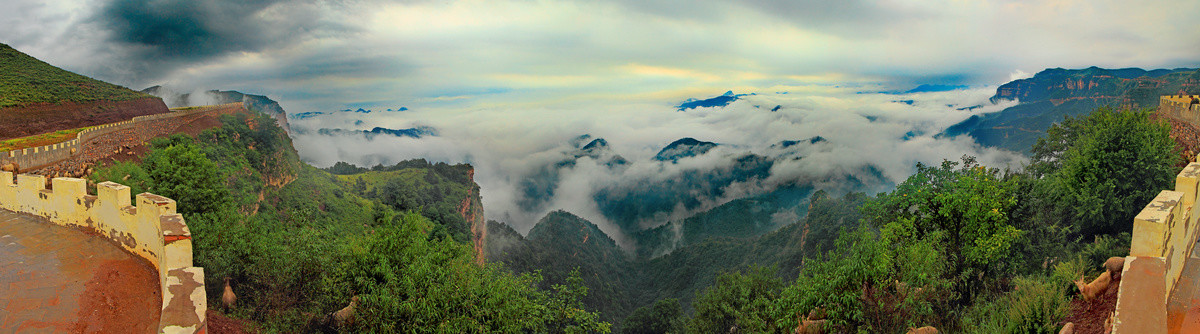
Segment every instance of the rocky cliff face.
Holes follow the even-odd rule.
[[[23,137],[42,133],[104,124],[129,120],[134,117],[169,112],[163,99],[149,97],[123,101],[36,103],[20,107],[0,108],[0,140]]]
[[[236,91],[228,91],[210,90],[198,95],[194,95],[190,93],[180,93],[161,86],[152,86],[141,91],[163,99],[167,106],[173,108],[242,102],[247,109],[262,112],[275,119],[281,128],[290,134],[291,130],[287,118],[286,113],[277,102],[261,95],[246,94]]]
[[[1154,107],[1157,97],[1148,100],[1139,94],[1139,90],[1165,90],[1178,89],[1195,69],[1164,69],[1148,71],[1134,68],[1126,69],[1104,69],[1096,67],[1091,67],[1086,69],[1070,70],[1059,68],[1043,70],[1031,78],[1012,81],[999,87],[991,100],[1020,100],[1023,104],[1049,100],[1057,105],[1062,104],[1064,100],[1079,99],[1095,99],[1108,100],[1138,107]]]
[[[972,137],[983,146],[997,147],[1019,152],[1027,152],[1053,123],[1063,120],[1064,116],[1077,116],[1086,115],[1098,107],[1107,106],[1123,109],[1153,108],[1158,106],[1160,96],[1170,94],[1200,94],[1200,72],[1195,69],[1161,69],[1148,71],[1140,69],[1105,69],[1092,67],[1085,69],[1072,70],[1057,68],[1041,71],[1031,78],[1017,80],[1001,85],[991,99],[994,103],[1003,100],[1018,100],[1019,104],[999,112],[973,116],[946,129],[940,136],[951,137],[966,134]]]
[[[481,265],[486,262],[486,254],[487,224],[484,217],[484,213],[479,192],[479,187],[473,180],[474,171],[473,168],[468,172],[468,177],[472,187],[467,196],[463,201],[459,208],[459,212],[466,222],[470,223],[470,229],[472,236],[473,249],[475,254],[476,262]]]

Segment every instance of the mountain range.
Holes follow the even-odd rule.
[[[1019,104],[995,113],[973,116],[946,129],[940,136],[952,137],[967,134],[983,146],[998,147],[1026,154],[1051,125],[1067,116],[1078,116],[1087,114],[1097,107],[1110,106],[1121,108],[1157,108],[1159,96],[1173,94],[1200,94],[1200,71],[1189,68],[1145,70],[1135,68],[1117,69],[1090,68],[1071,70],[1059,68],[1043,70],[1030,78],[1013,81],[1000,86],[990,100],[1018,100]]]

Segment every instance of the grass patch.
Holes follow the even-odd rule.
[[[29,148],[59,143],[76,138],[77,134],[92,127],[82,127],[77,129],[62,130],[30,136],[5,140],[0,142],[0,152],[10,151],[18,149]]]
[[[143,98],[152,98],[153,96],[116,85],[94,79],[58,68],[21,52],[5,44],[0,44],[0,108],[9,107],[17,107],[35,103],[85,102],[104,100],[111,101],[122,101]]]

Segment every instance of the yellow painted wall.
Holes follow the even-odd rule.
[[[203,269],[193,266],[191,235],[182,216],[176,213],[176,204],[174,200],[148,193],[138,194],[132,202],[129,187],[110,182],[97,184],[97,196],[86,194],[86,180],[73,178],[55,178],[51,180],[52,190],[46,189],[46,177],[38,175],[17,175],[15,184],[11,172],[0,171],[0,208],[44,217],[55,224],[88,228],[113,241],[133,254],[143,258],[159,272],[159,286],[162,290],[164,313],[171,312],[182,313],[195,312],[198,317],[162,317],[163,321],[183,319],[183,323],[160,323],[160,332],[193,333],[203,330],[206,306]],[[178,298],[186,298],[185,302],[171,302]],[[180,290],[179,286],[187,286],[189,291]],[[184,310],[167,309],[173,305]]]

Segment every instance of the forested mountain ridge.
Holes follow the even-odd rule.
[[[437,236],[448,236],[459,242],[472,244],[479,264],[485,261],[486,224],[478,185],[474,181],[474,168],[466,164],[430,163],[424,159],[415,159],[400,162],[392,166],[378,165],[369,169],[342,162],[324,170],[337,175],[337,179],[360,196],[377,200],[399,211],[413,211],[431,219],[437,225],[431,234]]]
[[[509,274],[495,265],[482,265],[470,241],[455,240],[446,226],[459,211],[445,212],[441,204],[460,204],[476,194],[469,166],[434,165],[414,160],[367,174],[352,166],[337,166],[363,176],[356,178],[332,174],[300,162],[286,135],[271,117],[255,112],[221,116],[220,126],[192,135],[181,134],[153,139],[141,160],[98,166],[90,177],[92,182],[119,181],[139,191],[150,191],[176,200],[192,231],[195,265],[205,267],[208,305],[220,305],[225,277],[239,297],[235,308],[210,308],[209,319],[241,318],[267,332],[390,332],[402,330],[464,332],[607,332],[610,325],[585,309],[579,300],[590,294],[577,275],[568,275],[559,283],[540,289],[540,274]],[[430,212],[385,200],[407,196],[393,190],[429,190],[425,197],[453,194],[457,197],[434,201]],[[358,302],[354,323],[332,323],[330,314],[346,307],[353,297]],[[293,166],[289,182],[270,184],[276,173],[269,169],[260,177],[258,171],[265,165]],[[372,181],[375,199],[358,195]]]
[[[609,237],[592,223],[564,211],[553,211],[537,223],[526,238],[504,223],[488,222],[488,261],[502,263],[507,268],[517,273],[540,271],[546,278],[545,284],[557,282],[577,269],[583,275],[584,282],[595,295],[584,299],[585,305],[600,312],[602,318],[620,326],[623,319],[640,307],[646,307],[661,299],[676,299],[685,310],[703,289],[712,285],[719,274],[751,266],[780,266],[784,277],[795,277],[804,258],[816,256],[823,250],[830,249],[840,229],[857,227],[859,220],[858,208],[867,197],[857,192],[834,198],[822,190],[811,195],[804,211],[809,213],[802,219],[760,236],[756,234],[736,237],[712,235],[698,237],[670,252],[652,258],[625,252]],[[718,217],[733,217],[727,214]]]
[[[973,116],[946,129],[941,135],[948,136],[969,135],[982,145],[1003,148],[1017,152],[1028,153],[1036,141],[1052,124],[1062,121],[1065,116],[1077,117],[1088,114],[1095,108],[1106,106],[1132,109],[1157,107],[1160,95],[1179,94],[1200,94],[1200,70],[1183,68],[1170,70],[1163,69],[1148,71],[1134,68],[1109,70],[1096,67],[1073,70],[1058,68],[1044,70],[1030,78],[1015,80],[998,87],[991,101],[1018,100],[1019,104],[994,113]]]

